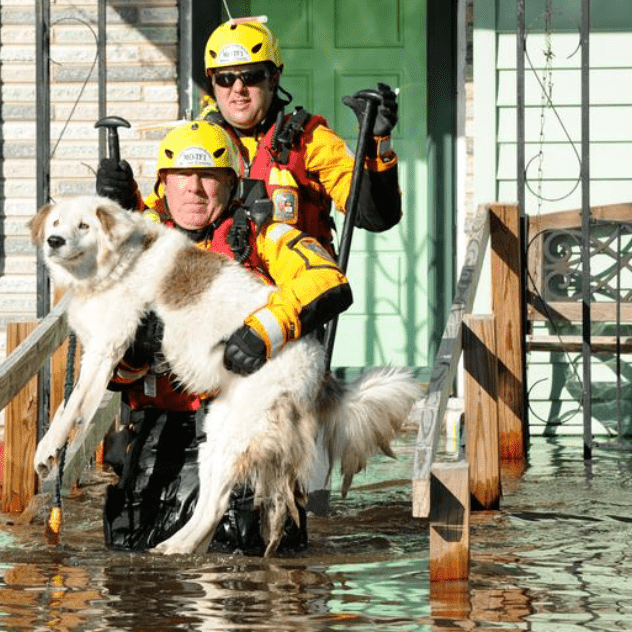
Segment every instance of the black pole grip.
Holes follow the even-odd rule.
[[[123,118],[118,116],[107,116],[98,120],[95,124],[95,128],[99,128],[102,127],[107,129],[108,136],[107,140],[108,144],[108,157],[114,160],[118,164],[120,161],[120,149],[118,133],[118,127],[123,127],[130,128],[131,126],[129,122]]]

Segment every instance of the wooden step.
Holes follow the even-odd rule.
[[[534,335],[526,337],[527,351],[568,352],[582,352],[582,336],[576,335],[571,336],[565,335],[558,336],[554,335]],[[615,353],[617,350],[617,336],[591,336],[591,348],[593,352],[606,352]],[[619,337],[620,353],[632,353],[632,337],[629,336]]]

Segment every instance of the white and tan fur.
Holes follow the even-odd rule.
[[[419,396],[419,385],[407,371],[390,367],[371,370],[353,384],[346,384],[325,373],[323,346],[311,335],[285,346],[281,352],[249,377],[227,371],[223,365],[224,342],[249,314],[264,305],[273,289],[224,255],[200,251],[181,232],[148,222],[140,214],[127,212],[107,198],[85,196],[42,207],[30,223],[33,242],[42,248],[44,260],[56,287],[64,288],[71,296],[68,311],[69,324],[76,333],[83,349],[79,379],[65,407],[61,406],[36,451],[34,467],[42,477],[50,473],[64,444],[92,419],[116,365],[132,341],[143,313],[153,308],[164,322],[163,351],[175,376],[191,392],[219,391],[204,421],[207,439],[199,448],[200,495],[192,518],[182,529],[155,549],[165,554],[188,553],[205,549],[227,508],[231,491],[237,484],[249,484],[255,489],[255,501],[261,504],[267,556],[274,554],[281,538],[286,510],[298,521],[294,489],[305,490],[315,452],[315,439],[322,425],[327,446],[344,476],[342,494],[346,494],[354,474],[365,467],[367,457],[378,450],[391,454],[390,442]]]

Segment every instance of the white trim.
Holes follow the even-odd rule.
[[[285,343],[283,332],[276,318],[268,308],[265,308],[258,311],[255,315],[267,333],[270,342],[271,350],[271,357],[274,357],[281,349]]]

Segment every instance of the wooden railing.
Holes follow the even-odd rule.
[[[2,512],[20,512],[25,509],[38,486],[33,469],[33,459],[37,442],[37,427],[36,412],[39,407],[32,404],[36,394],[27,399],[27,405],[22,405],[14,399],[29,383],[68,337],[69,329],[65,314],[67,299],[62,298],[46,317],[41,320],[36,329],[21,342],[0,365],[0,409],[7,407],[5,423],[5,464],[2,489]],[[120,395],[107,392],[104,397],[93,423],[89,425],[89,432],[78,435],[68,447],[64,469],[63,488],[68,489],[78,480],[86,463],[112,424],[120,408]],[[41,485],[44,490],[52,488],[58,476],[55,470]],[[51,407],[53,411],[60,401],[51,396]],[[16,409],[8,411],[13,404]]]
[[[425,401],[420,406],[419,428],[415,451],[413,478],[413,516],[430,519],[430,580],[466,579],[468,572],[470,507],[497,508],[500,493],[499,460],[524,460],[523,388],[522,277],[519,210],[515,205],[490,204],[480,206],[471,226],[465,259],[446,326],[435,361]],[[455,388],[457,371],[462,354],[465,373],[464,409],[466,438],[466,451],[457,461],[445,462],[438,459],[438,449],[448,401]],[[471,315],[488,244],[491,240],[491,284],[492,314],[481,317]]]

